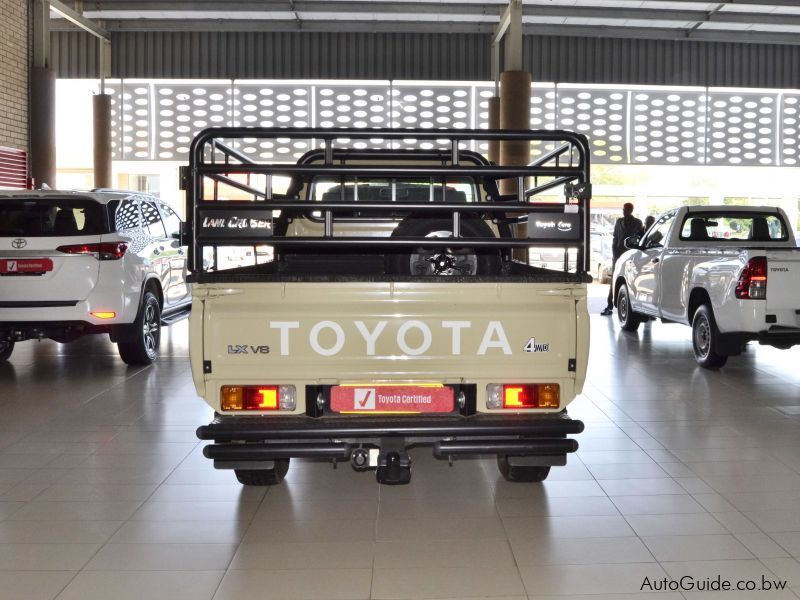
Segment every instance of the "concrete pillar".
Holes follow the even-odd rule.
[[[31,175],[37,188],[45,184],[52,188],[56,188],[55,113],[55,72],[49,69],[41,67],[32,67],[31,72],[30,120],[30,159]]]
[[[499,96],[494,96],[488,99],[488,125],[489,129],[500,129],[500,103],[501,101]],[[500,142],[496,140],[488,142],[488,159],[492,162],[499,165],[500,163]]]
[[[501,89],[500,98],[500,129],[507,130],[513,130],[530,129],[531,75],[528,71],[506,71],[500,74]],[[503,166],[516,166],[527,165],[530,161],[530,141],[503,141],[500,145],[499,164]],[[500,194],[513,194],[517,192],[517,179],[508,179],[500,182]]]
[[[93,96],[93,152],[94,188],[113,188],[112,179],[111,130],[111,96],[107,94],[98,94]]]

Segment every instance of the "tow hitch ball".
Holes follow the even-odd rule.
[[[409,483],[411,476],[410,459],[406,452],[390,451],[392,452],[382,453],[379,457],[376,478],[379,483],[391,485],[400,485]]]
[[[376,478],[379,483],[397,485],[409,483],[411,476],[411,461],[405,449],[404,442],[398,440],[382,441],[379,448],[370,448],[360,447],[353,449],[350,457],[353,468],[358,472],[377,467]]]

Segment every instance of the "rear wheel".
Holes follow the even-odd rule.
[[[0,341],[0,363],[5,362],[8,360],[13,352],[15,345],[15,341]]]
[[[161,308],[157,297],[150,291],[145,291],[140,310],[135,322],[131,325],[127,335],[124,340],[118,342],[118,351],[123,361],[130,365],[149,365],[157,359],[159,350],[161,321]]]
[[[235,469],[235,475],[240,483],[247,486],[269,486],[278,484],[282,482],[289,468],[290,459],[275,459],[273,469],[249,469],[251,470]]]
[[[637,313],[632,310],[630,303],[630,298],[627,286],[624,282],[618,291],[617,298],[617,312],[621,328],[626,331],[635,332],[642,321],[642,317]]]
[[[694,352],[697,363],[703,368],[714,369],[720,368],[726,364],[728,356],[719,353],[719,333],[711,307],[707,304],[703,304],[695,312],[692,323],[692,339]]]
[[[541,482],[545,480],[549,474],[551,466],[519,466],[510,464],[507,455],[498,455],[497,460],[498,468],[505,480],[512,482]]]

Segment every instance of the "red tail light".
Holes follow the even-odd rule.
[[[747,264],[741,272],[735,291],[735,296],[740,299],[765,299],[767,287],[767,261],[766,257],[753,257]]]
[[[90,254],[95,256],[99,260],[117,260],[123,257],[128,247],[127,243],[119,242],[108,242],[106,243],[67,245],[57,247],[56,251],[68,254]]]
[[[553,383],[537,384],[488,384],[487,389],[487,408],[494,409],[500,408],[513,410],[539,408],[558,408],[560,404],[560,385]]]
[[[221,387],[221,406],[224,411],[243,410],[253,410],[257,411],[274,410],[286,410],[293,411],[296,406],[296,394],[294,385],[226,385]]]

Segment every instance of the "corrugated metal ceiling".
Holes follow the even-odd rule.
[[[401,79],[490,81],[490,36],[477,34],[406,34],[248,32],[121,32],[112,34],[112,78],[226,78]],[[800,88],[800,46],[554,36],[525,36],[523,66],[531,71],[535,79],[557,82],[719,86],[777,88]],[[98,77],[97,41],[87,34],[58,32],[52,34],[52,63],[59,77],[89,78]]]

